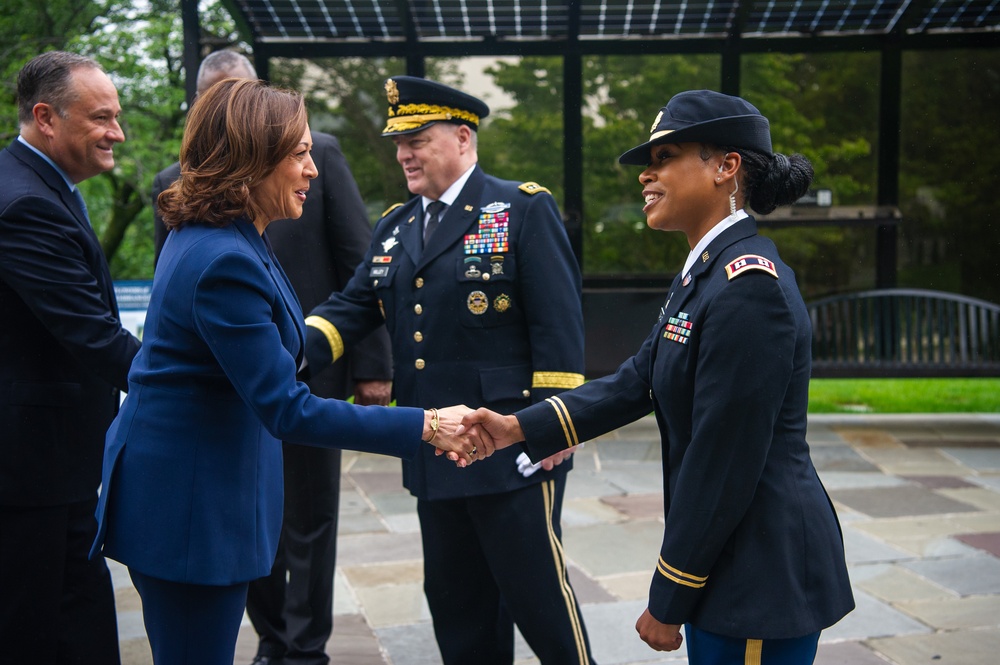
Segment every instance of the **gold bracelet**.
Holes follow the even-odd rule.
[[[439,419],[438,410],[435,408],[430,408],[431,416],[430,425],[432,432],[431,436],[425,443],[430,443],[434,440],[439,429]]]

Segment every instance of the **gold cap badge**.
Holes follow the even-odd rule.
[[[399,99],[399,94],[398,89],[394,80],[388,79],[386,82],[384,87],[387,94],[387,99],[390,104],[394,105],[398,103]]]

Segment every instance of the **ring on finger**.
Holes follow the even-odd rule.
[[[477,447],[475,446],[471,449],[470,456],[474,457],[477,456]]]

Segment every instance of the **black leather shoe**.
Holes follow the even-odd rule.
[[[254,659],[250,665],[283,665],[283,661],[281,657],[268,656],[264,655],[257,655]]]

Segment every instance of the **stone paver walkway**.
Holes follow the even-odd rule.
[[[1000,655],[1000,415],[927,416],[812,416],[808,437],[817,469],[839,510],[858,609],[823,634],[817,661],[820,665],[924,665],[993,665]],[[660,452],[655,422],[649,417],[588,444],[576,457],[563,510],[564,546],[572,564],[571,576],[586,619],[595,658],[602,665],[686,664],[684,648],[672,654],[655,653],[638,639],[633,625],[643,608],[662,533]],[[399,461],[367,454],[345,453],[335,605],[335,631],[328,650],[333,662],[354,665],[440,665],[422,589],[421,550],[414,499],[401,487]],[[124,665],[151,664],[138,599],[124,569],[110,561],[116,585]],[[238,644],[236,665],[248,665],[256,650],[256,636],[246,620]],[[526,644],[518,639],[517,665],[537,664]]]

